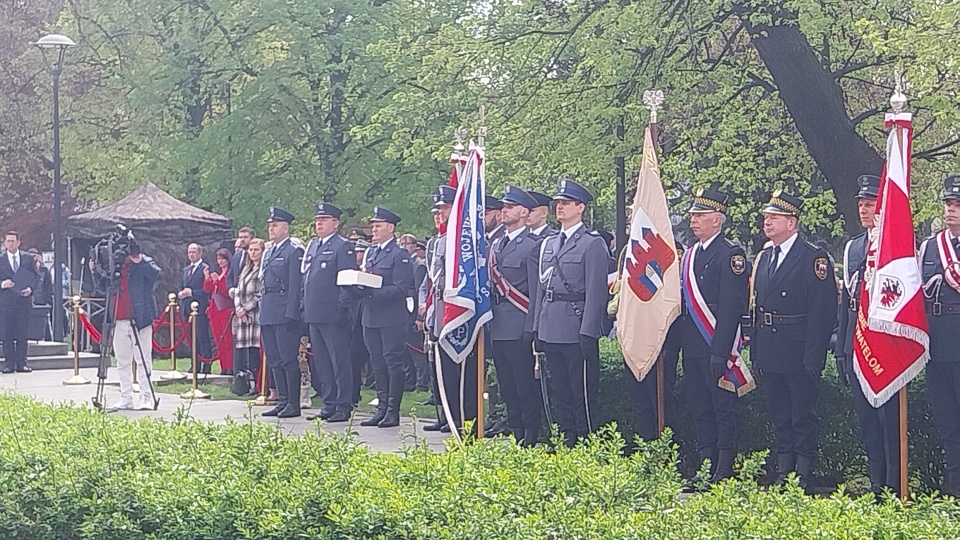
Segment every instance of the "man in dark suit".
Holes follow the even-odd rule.
[[[361,426],[393,427],[399,425],[400,404],[405,387],[404,337],[410,322],[414,296],[413,267],[410,254],[397,243],[394,234],[400,217],[386,208],[378,206],[374,210],[371,220],[372,245],[366,252],[362,268],[366,272],[382,276],[381,288],[356,287],[357,294],[362,296],[361,311],[364,339],[376,379],[378,404],[373,417],[361,422]]]
[[[539,238],[526,227],[526,220],[536,201],[524,191],[514,186],[504,187],[502,218],[506,233],[490,245],[491,254],[488,259],[494,295],[493,317],[488,326],[492,342],[492,351],[500,394],[506,406],[508,427],[518,443],[528,447],[537,443],[540,429],[541,412],[543,405],[539,382],[535,377],[535,363],[530,340],[524,337],[528,319],[532,321],[533,315],[530,305],[530,292],[534,285],[528,279],[536,274],[529,268],[537,262],[531,255],[539,243]]]
[[[263,257],[261,265],[263,292],[260,307],[261,338],[267,363],[277,387],[279,398],[275,408],[265,412],[260,416],[275,416],[279,418],[299,417],[301,413],[300,404],[300,389],[301,373],[298,361],[300,338],[304,333],[301,320],[301,306],[302,284],[301,266],[304,254],[303,248],[289,236],[289,226],[295,217],[281,207],[272,206],[269,210],[268,223],[269,240],[272,244]]]
[[[245,262],[246,250],[250,243],[256,236],[255,231],[250,227],[245,226],[239,230],[237,241],[235,245],[235,252],[231,259],[231,262],[228,268],[228,287],[231,293],[235,293],[235,289],[237,285],[237,280]]]
[[[694,198],[690,211],[691,230],[698,240],[686,257],[692,257],[692,269],[683,275],[693,283],[682,288],[683,306],[680,324],[683,370],[687,385],[687,403],[693,417],[697,444],[701,461],[709,459],[711,463],[710,482],[715,483],[732,476],[737,447],[736,394],[717,385],[726,370],[742,318],[748,307],[748,272],[743,249],[726,238],[723,232],[728,195],[712,190],[700,190]],[[708,313],[715,320],[713,333],[709,332]],[[694,490],[697,483],[695,479],[686,488]]]
[[[20,249],[20,235],[14,231],[10,231],[5,234],[4,243],[5,250],[0,265],[0,318],[3,322],[2,334],[3,340],[4,364],[3,373],[19,372],[23,373],[33,371],[27,365],[27,344],[29,325],[33,302],[32,295],[40,286],[41,278],[32,255]]]
[[[194,301],[198,303],[198,310],[196,320],[197,331],[196,335],[197,363],[201,373],[210,374],[210,361],[203,362],[200,357],[210,359],[212,355],[209,318],[206,311],[210,295],[203,290],[204,274],[209,267],[202,259],[202,247],[195,243],[190,243],[187,249],[189,264],[182,269],[178,295],[180,302],[180,312],[186,322],[191,312],[191,305]]]
[[[766,398],[768,411],[774,429],[774,447],[777,458],[778,480],[782,482],[794,470],[800,478],[800,484],[808,493],[812,487],[811,476],[817,451],[817,428],[816,403],[827,350],[837,314],[837,291],[833,272],[827,252],[801,238],[798,232],[798,219],[804,201],[777,189],[763,209],[763,231],[771,242],[761,253],[756,266],[752,304],[754,325],[751,345],[752,361],[757,370]]]
[[[316,373],[321,385],[321,394],[324,405],[318,415],[307,416],[308,421],[320,417],[329,422],[343,422],[349,420],[352,409],[353,370],[349,350],[348,338],[352,329],[351,308],[352,298],[347,288],[336,285],[339,271],[357,269],[357,263],[353,243],[338,234],[342,210],[330,203],[317,203],[315,221],[316,238],[312,239],[307,247],[301,267],[303,278],[303,321],[308,325],[312,352],[311,373]]]

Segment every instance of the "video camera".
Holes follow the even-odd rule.
[[[117,224],[115,229],[108,237],[101,240],[91,248],[90,255],[91,259],[94,263],[94,272],[101,277],[106,279],[113,283],[119,283],[123,266],[127,256],[139,254],[141,249],[139,244],[131,230],[122,224]]]

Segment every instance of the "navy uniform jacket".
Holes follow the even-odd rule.
[[[312,324],[331,323],[338,321],[338,312],[345,312],[349,310],[352,299],[347,287],[337,287],[337,275],[340,270],[357,270],[354,245],[338,234],[333,234],[321,247],[319,239],[313,239],[308,246],[302,261],[303,287],[302,299],[303,309],[303,321]]]
[[[930,285],[925,286],[925,301],[930,334],[930,349],[931,361],[940,362],[960,362],[960,311],[960,293],[950,286],[943,278],[943,268],[940,259],[935,235],[925,240],[921,247],[921,264],[923,283]],[[939,303],[939,316],[935,314],[935,303]],[[940,277],[933,282],[929,281],[936,276]]]
[[[432,237],[427,241],[425,266],[426,264],[426,277],[419,285],[418,300],[420,305],[425,305],[429,295],[433,292],[433,299],[431,304],[424,315],[424,325],[433,339],[437,339],[439,330],[436,326],[442,322],[442,306],[443,302],[442,295],[445,262],[442,254],[438,257],[438,246],[445,254],[445,234]],[[437,307],[438,302],[440,304],[439,319]]]
[[[558,230],[553,228],[546,224],[539,234],[534,233],[531,229],[531,233],[540,238],[544,238],[558,234],[559,232]]]
[[[837,312],[837,292],[833,270],[825,251],[805,241],[799,235],[789,252],[783,257],[779,268],[772,278],[768,278],[768,270],[773,251],[772,245],[762,252],[756,271],[754,318],[754,326],[751,345],[751,362],[760,369],[781,373],[803,373],[806,367],[822,371]]]
[[[605,241],[588,231],[583,223],[560,248],[560,233],[542,240],[539,254],[538,275],[533,328],[539,339],[547,343],[566,344],[579,343],[579,335],[597,338],[601,335],[608,300],[607,277],[609,254]]]
[[[288,237],[268,250],[264,255],[261,265],[261,273],[263,284],[263,293],[260,304],[260,325],[285,324],[287,320],[299,321],[301,317],[301,265],[304,252],[303,248],[293,243],[292,239]]]
[[[864,232],[852,238],[846,245],[844,253],[843,282],[839,312],[839,319],[837,339],[836,356],[853,358],[853,341],[857,316],[864,277],[868,239],[868,233]]]
[[[409,324],[411,314],[407,307],[408,299],[414,299],[413,268],[410,254],[396,243],[396,239],[391,239],[385,247],[372,246],[365,252],[364,271],[378,275],[383,278],[381,289],[364,288],[364,296],[361,302],[362,318],[362,326],[370,328],[382,328],[391,326]]]
[[[696,280],[703,298],[716,318],[716,326],[712,343],[709,347],[696,326],[684,302],[680,328],[684,358],[707,358],[712,355],[727,358],[732,350],[737,329],[748,309],[748,268],[743,249],[725,237],[722,231],[709,245],[705,250],[696,254],[691,278]],[[698,250],[699,243],[687,249]]]
[[[210,268],[206,262],[200,261],[195,271],[191,275],[189,274],[190,264],[182,269],[179,289],[191,288],[192,295],[180,300],[180,312],[186,321],[191,312],[190,306],[195,300],[198,304],[198,315],[206,318],[206,311],[209,299],[209,294],[203,289],[204,279],[204,270]]]
[[[504,278],[515,289],[530,298],[532,288],[529,279],[537,274],[530,272],[530,264],[536,264],[535,260],[531,262],[531,255],[539,245],[539,237],[524,228],[512,241],[506,234],[492,244],[491,250],[497,266]],[[492,283],[493,305],[493,318],[489,324],[491,339],[498,341],[518,340],[522,338],[529,318],[532,326],[533,313],[531,300],[531,309],[526,314],[504,297],[500,297],[496,287]]]

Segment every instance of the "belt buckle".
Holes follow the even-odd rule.
[[[553,289],[549,289],[545,291],[544,300],[552,302],[553,300]]]
[[[859,305],[859,299],[857,298],[851,297],[850,300],[850,307],[851,311],[858,311]]]
[[[933,305],[933,315],[936,316],[941,316],[942,314],[942,304],[939,302],[935,302]]]
[[[767,312],[763,312],[762,315],[763,315],[762,320],[762,324],[766,326],[773,326],[773,318],[772,314]]]

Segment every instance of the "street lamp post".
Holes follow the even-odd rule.
[[[54,144],[53,148],[54,180],[53,192],[54,196],[54,224],[53,239],[54,261],[54,301],[52,306],[53,330],[54,341],[62,341],[64,336],[62,283],[63,279],[63,235],[61,219],[62,204],[61,181],[59,94],[59,78],[63,67],[66,50],[76,44],[69,38],[58,34],[52,34],[40,38],[34,45],[40,49],[46,66],[51,74],[53,86],[53,128]]]

